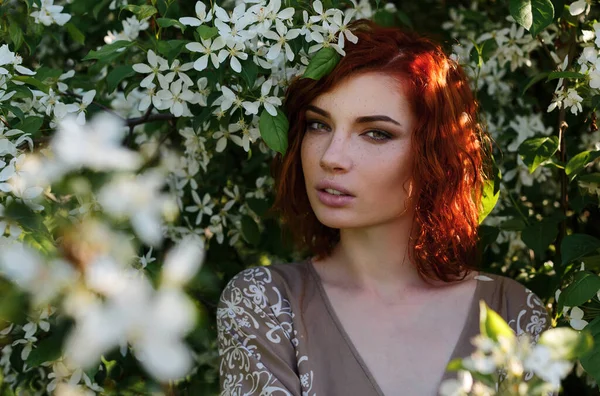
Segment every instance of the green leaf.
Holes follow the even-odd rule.
[[[255,212],[258,216],[263,217],[269,209],[271,205],[270,204],[266,199],[249,198],[245,200],[251,210]]]
[[[49,337],[40,341],[37,345],[37,347],[32,350],[26,361],[30,367],[35,367],[39,366],[43,363],[57,360],[61,355],[62,351],[61,350],[64,337],[62,334],[54,334]]]
[[[480,331],[482,335],[486,336],[495,341],[498,341],[499,337],[515,338],[515,335],[511,328],[501,316],[490,308],[482,299],[480,302]]]
[[[548,137],[536,137],[525,140],[518,148],[518,152],[524,162],[528,167],[530,173],[533,173],[537,168],[539,166],[550,159],[558,149],[559,144],[558,141],[558,137],[554,136]]]
[[[523,242],[534,251],[536,257],[541,258],[548,247],[556,238],[558,234],[558,228],[555,222],[544,220],[531,225],[524,229],[521,236]]]
[[[389,12],[386,10],[378,10],[373,16],[373,21],[379,25],[382,26],[386,27],[390,27],[395,26],[395,21],[394,14]]]
[[[65,25],[66,29],[71,38],[76,42],[83,45],[85,42],[85,35],[72,23],[70,22]]]
[[[589,256],[582,258],[583,263],[584,261],[585,267],[586,269],[597,272],[600,272],[600,255],[597,255],[593,256]]]
[[[12,50],[16,52],[21,46],[23,42],[23,31],[20,26],[16,21],[12,21],[12,22],[8,24],[9,35],[14,47]]]
[[[539,73],[534,76],[527,82],[521,92],[521,96],[523,96],[526,91],[532,86],[543,79],[549,75],[549,73],[547,72],[542,72],[544,73]]]
[[[527,226],[527,224],[522,219],[518,217],[513,217],[515,218],[510,218],[506,220],[499,225],[500,230],[511,231],[520,231],[524,230]]]
[[[284,155],[287,149],[288,143],[288,138],[287,136],[289,128],[289,123],[287,117],[278,109],[275,117],[270,114],[265,110],[262,111],[259,121],[259,128],[262,138],[269,148]]]
[[[454,372],[463,369],[463,365],[462,360],[461,358],[455,358],[450,361],[447,366],[446,369],[448,371]]]
[[[158,11],[154,6],[150,5],[144,5],[140,6],[136,5],[127,5],[122,8],[130,11],[136,15],[138,19],[142,20],[143,19],[149,18],[155,14],[159,12]]]
[[[44,118],[40,117],[31,116],[15,125],[15,128],[23,131],[27,133],[33,134],[39,130],[43,124]]]
[[[585,78],[585,75],[581,73],[577,72],[569,71],[556,71],[549,73],[547,80],[548,81],[561,78],[568,79],[578,79]]]
[[[332,47],[324,47],[316,53],[309,63],[302,77],[317,80],[329,74],[333,70],[340,60],[340,56]]]
[[[553,22],[554,14],[554,6],[550,0],[509,0],[509,7],[510,13],[518,24],[529,30],[533,37],[535,36]]]
[[[543,332],[538,340],[538,344],[548,346],[551,350],[556,359],[565,360],[574,360],[586,354],[592,349],[593,343],[592,335],[587,331],[579,332],[573,329],[565,327],[558,328],[553,328]]]
[[[245,240],[249,243],[255,246],[259,245],[260,239],[260,234],[258,226],[252,218],[248,216],[243,216],[241,220],[242,230],[242,235]]]
[[[559,299],[559,303],[562,306],[579,306],[585,303],[596,295],[596,294],[600,289],[600,276],[587,271],[580,271],[575,274],[573,283],[568,286],[560,295]]]
[[[499,189],[495,189],[495,184],[493,180],[487,180],[484,184],[483,190],[482,201],[482,208],[479,215],[479,224],[481,224],[485,218],[489,215],[495,206],[499,198]]]
[[[11,112],[18,118],[22,121],[25,120],[25,115],[21,109],[15,106],[6,104],[2,104],[1,106],[0,104],[0,109],[5,109]]]
[[[15,92],[15,93],[12,98],[13,100],[18,99],[33,99],[33,94],[30,88],[28,87],[19,85],[19,86],[16,85],[11,88],[11,91]]]
[[[40,81],[35,78],[28,76],[24,76],[16,75],[12,77],[12,80],[16,80],[33,86],[38,89],[46,93],[50,92],[49,91],[49,87]]]
[[[585,355],[581,357],[580,362],[583,367],[587,373],[591,375],[597,383],[600,383],[600,316],[598,316],[588,324],[585,329],[590,332],[593,338],[594,342],[594,347]]]
[[[481,247],[482,249],[491,244],[495,242],[500,232],[500,229],[496,227],[485,225],[479,225],[478,229],[479,243],[481,243]]]
[[[589,173],[591,174],[587,174],[579,176],[578,179],[580,181],[590,183],[600,183],[600,173]]]
[[[186,30],[186,25],[183,24],[177,20],[168,18],[157,18],[156,21],[159,27],[167,28],[168,27],[175,26],[182,30],[182,32]]]
[[[565,265],[572,261],[579,259],[584,256],[597,250],[600,249],[600,240],[588,234],[573,234],[565,236],[561,244],[561,255],[562,265]]]
[[[166,41],[160,40],[157,47],[158,53],[165,57],[171,62],[176,58],[184,47],[190,41],[186,40],[170,40]]]
[[[579,172],[581,172],[586,166],[590,164],[595,160],[600,157],[600,150],[596,150],[594,151],[585,151],[578,154],[571,158],[567,164],[565,170],[566,173],[569,177],[569,181],[573,181]]]
[[[480,52],[480,57],[482,58],[483,62],[487,62],[495,53],[498,48],[498,46],[495,40],[493,39],[489,39],[485,41],[484,41],[479,48]]]
[[[398,18],[399,21],[406,26],[412,29],[413,28],[413,24],[409,16],[404,12],[400,10],[398,10],[396,14]]]
[[[98,19],[98,14],[99,16],[100,11],[107,7],[112,0],[102,0],[102,1],[96,4],[93,9],[92,12],[94,19]]]
[[[43,235],[48,235],[49,233],[43,222],[43,217],[33,211],[28,207],[25,204],[14,201],[6,207],[4,215],[7,218],[17,223],[26,230],[35,233],[39,233]]]
[[[108,89],[107,93],[112,93],[122,81],[126,78],[136,74],[131,65],[125,65],[123,66],[119,66],[114,69],[108,74],[107,79],[107,89]]]
[[[218,34],[218,29],[215,27],[211,27],[204,25],[200,25],[196,30],[202,39],[208,40],[214,37]]]
[[[96,51],[92,50],[82,59],[87,60],[96,59],[100,60],[109,56],[113,54],[118,50],[122,48],[127,48],[135,44],[134,42],[123,40],[120,40],[104,46],[99,50]]]
[[[252,59],[248,59],[241,62],[242,68],[241,73],[240,73],[247,85],[250,89],[254,87],[258,74],[258,67]]]

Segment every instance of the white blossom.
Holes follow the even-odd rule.
[[[49,26],[55,23],[60,26],[62,26],[68,22],[71,18],[71,15],[66,13],[62,13],[64,7],[62,6],[54,5],[54,0],[41,0],[41,6],[34,2],[32,7],[40,9],[31,13],[30,16],[33,17],[36,23],[40,23],[46,26]]]
[[[180,79],[170,84],[169,89],[163,89],[157,92],[157,96],[160,101],[160,105],[156,107],[161,110],[168,109],[174,115],[177,117],[190,114],[187,104],[187,102],[194,100],[194,93],[188,89],[189,87],[183,84],[183,80]]]
[[[194,62],[193,67],[198,71],[204,70],[208,64],[209,56],[215,68],[218,68],[220,64],[227,58],[227,52],[223,53],[222,51],[217,55],[217,51],[223,48],[226,44],[224,39],[220,36],[214,40],[210,39],[206,40],[201,38],[201,43],[195,42],[186,44],[187,49],[193,52],[199,52],[204,54]]]
[[[238,42],[233,41],[229,41],[227,44],[227,49],[221,49],[217,58],[225,60],[229,55],[230,59],[230,66],[236,73],[240,73],[242,69],[241,64],[239,60],[245,60],[248,58],[248,54],[244,52],[244,45]]]
[[[581,330],[587,326],[588,322],[584,320],[583,321],[584,312],[578,307],[573,307],[570,312],[569,319],[570,317],[569,323],[573,329],[577,330]]]
[[[271,89],[273,85],[272,80],[268,79],[261,86],[261,96],[257,101],[253,102],[243,102],[242,106],[243,105],[246,110],[247,114],[258,114],[261,104],[267,111],[267,112],[273,116],[277,116],[277,111],[276,106],[281,106],[282,104],[281,99],[276,96],[269,96]]]
[[[285,26],[281,21],[277,21],[276,25],[276,29],[277,33],[272,31],[268,31],[264,33],[264,37],[276,41],[275,45],[272,45],[268,52],[266,56],[267,59],[272,60],[276,59],[279,55],[283,47],[285,50],[285,55],[288,60],[291,61],[294,59],[294,54],[288,42],[288,41],[296,38],[300,33],[300,29],[294,29],[288,30]]]
[[[349,30],[347,26],[356,14],[356,10],[348,9],[345,13],[341,11],[334,13],[332,20],[332,24],[336,25],[335,30],[339,31],[338,45],[342,48],[344,48],[344,40],[346,39],[352,43],[356,44],[358,40],[357,36],[353,34],[351,30]],[[343,22],[342,20],[342,16],[344,16]]]
[[[199,26],[205,23],[210,21],[212,18],[212,11],[210,10],[206,13],[206,5],[201,1],[197,1],[195,7],[196,17],[180,17],[179,22],[185,25],[192,26]]]
[[[197,225],[201,223],[202,219],[205,214],[209,216],[213,214],[212,208],[214,207],[214,203],[211,203],[211,199],[210,194],[206,193],[201,200],[200,197],[196,191],[192,189],[192,198],[195,204],[194,205],[190,205],[185,208],[186,212],[194,213],[198,211],[195,224]]]
[[[155,77],[157,77],[161,86],[162,86],[166,83],[165,76],[161,73],[168,70],[168,64],[167,60],[155,54],[153,50],[148,50],[147,56],[148,64],[139,63],[133,64],[133,70],[139,73],[145,74],[150,73],[141,81],[140,86],[145,88],[149,87],[153,81]]]
[[[569,5],[569,11],[571,15],[575,16],[579,15],[583,13],[586,15],[590,12],[591,6],[591,0],[579,0],[574,2]]]

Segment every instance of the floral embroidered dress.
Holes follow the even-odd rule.
[[[335,396],[340,395],[385,396],[336,316],[319,277],[310,260],[299,262],[251,268],[242,271],[233,277],[222,292],[217,311],[218,349],[220,360],[220,375],[221,395],[252,395]],[[469,341],[479,333],[479,300],[483,300],[506,320],[517,335],[527,332],[537,341],[539,334],[549,326],[548,315],[540,299],[519,283],[507,277],[484,273],[480,273],[468,317],[450,359],[469,356],[475,349]],[[439,382],[454,376],[454,372],[445,372]]]

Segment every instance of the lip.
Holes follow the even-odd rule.
[[[325,205],[331,207],[337,207],[335,208],[343,207],[351,203],[355,198],[354,196],[344,195],[345,196],[335,195],[331,194],[325,191],[317,190],[317,194],[320,201]]]
[[[316,189],[323,192],[325,192],[321,190],[330,189],[334,189],[340,192],[349,196],[354,197],[354,195],[349,191],[340,185],[329,181],[321,181],[321,182],[317,184]],[[333,194],[328,194],[331,195]]]

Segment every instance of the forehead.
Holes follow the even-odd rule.
[[[378,114],[404,116],[411,112],[407,98],[403,91],[401,80],[381,73],[363,73],[344,79],[331,90],[320,95],[313,100],[311,104],[338,115],[347,114],[357,117],[372,114]]]

